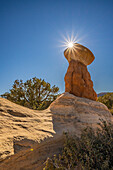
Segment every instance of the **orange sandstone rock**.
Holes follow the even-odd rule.
[[[88,98],[89,99],[95,100],[97,99],[97,95],[93,88],[93,83],[91,79],[91,77],[87,69],[87,66],[82,63],[79,61],[75,60],[71,60],[69,63],[69,66],[67,72],[65,76],[65,92],[68,92],[75,95],[75,96]]]
[[[65,76],[65,92],[68,92],[75,95],[75,96],[88,98],[89,99],[95,100],[97,99],[97,95],[93,88],[93,83],[91,79],[91,77],[87,69],[87,65],[91,64],[95,58],[92,52],[87,48],[80,44],[76,43],[75,42],[71,48],[70,47],[65,50],[64,53],[65,58],[68,60],[69,64],[69,66],[67,72]]]

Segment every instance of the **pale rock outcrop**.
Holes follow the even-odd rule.
[[[54,133],[55,133],[53,129],[52,118],[50,111],[47,110],[43,111],[38,111],[34,110],[24,107],[21,106],[2,98],[0,98],[0,160],[5,159],[5,158],[18,153],[19,152],[25,150],[29,150],[33,148],[35,144],[40,142],[41,141],[45,140],[45,138],[52,137]]]
[[[88,126],[95,128],[98,127],[98,123],[100,123],[100,119],[102,119],[108,122],[111,122],[112,118],[112,116],[107,107],[103,104],[102,103],[91,100],[85,98],[77,97],[67,92],[65,92],[56,99],[50,106],[50,110],[52,114],[53,120],[53,127],[54,131],[58,134],[63,134],[61,133],[69,131],[67,132],[73,133],[77,135],[80,135],[82,129],[86,128]]]
[[[99,119],[103,119],[108,122],[112,121],[112,115],[108,110],[106,106],[98,102],[84,98],[77,97],[71,94],[67,93],[63,93],[52,103],[48,109],[41,111],[37,111],[29,109],[13,103],[5,99],[0,98],[0,155],[1,159],[0,166],[0,170],[21,170],[19,169],[28,170],[42,170],[44,165],[42,164],[46,161],[47,157],[51,157],[55,154],[59,154],[63,146],[64,141],[63,132],[69,132],[75,135],[80,135],[82,129],[88,126],[90,126],[94,128],[98,127]]]

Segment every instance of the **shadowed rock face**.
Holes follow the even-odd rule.
[[[73,47],[74,48],[68,48],[64,51],[64,55],[68,61],[69,62],[69,66],[67,72],[65,76],[65,92],[68,92],[75,95],[75,96],[87,98],[92,100],[96,100],[97,99],[97,95],[93,88],[93,83],[91,79],[91,77],[87,69],[87,65],[91,64],[95,58],[92,52],[87,48],[79,44],[75,43]]]
[[[91,79],[91,77],[88,71],[86,66],[82,63],[78,61],[74,60],[71,60],[69,64],[69,66],[67,72],[65,76],[65,92],[68,92],[75,95],[75,96],[87,98],[92,100],[96,100],[97,99],[97,95],[93,88],[93,83]]]

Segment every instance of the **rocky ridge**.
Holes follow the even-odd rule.
[[[29,109],[13,103],[5,99],[0,98],[0,155],[1,161],[0,166],[0,170],[14,170],[14,169],[18,170],[22,169],[27,170],[41,170],[44,166],[43,164],[49,155],[50,158],[54,154],[58,154],[62,148],[64,140],[63,136],[63,132],[68,132],[73,133],[79,136],[81,132],[81,130],[88,126],[90,126],[94,128],[98,127],[98,123],[102,118],[108,122],[112,121],[112,116],[106,106],[101,103],[91,100],[84,98],[77,97],[71,94],[67,93],[63,93],[52,103],[48,109],[41,111],[37,111]]]

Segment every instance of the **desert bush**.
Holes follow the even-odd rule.
[[[111,109],[110,110],[110,111],[113,116],[113,108]]]
[[[113,114],[113,93],[108,93],[103,96],[98,97],[97,101],[98,101],[106,105],[112,114]]]
[[[79,138],[75,136],[70,136],[69,134],[65,134],[65,142],[64,147],[60,154],[59,155],[55,155],[52,159],[48,158],[46,162],[46,164],[44,170],[75,170],[76,167],[80,167],[77,169],[86,170],[109,170],[113,169],[113,125],[109,123],[108,125],[105,121],[101,121],[100,125],[100,129],[99,127],[95,132],[92,128],[87,127],[89,128],[84,129],[82,133],[80,138]]]
[[[55,86],[51,87],[50,83],[44,81],[35,77],[31,79],[24,82],[21,80],[15,80],[13,85],[12,88],[11,90],[10,88],[10,92],[7,92],[1,95],[1,97],[5,98],[13,102],[29,108],[34,109],[46,109],[56,98],[58,94],[59,88],[54,85]]]

